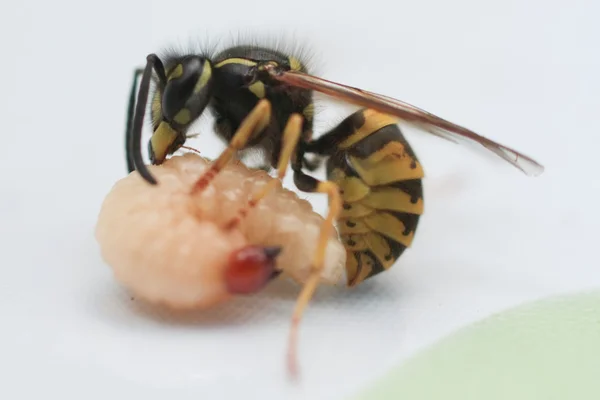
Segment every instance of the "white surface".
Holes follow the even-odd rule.
[[[600,8],[593,1],[536,2],[413,1],[328,4],[322,1],[286,2],[216,2],[103,2],[93,3],[68,1],[5,3],[0,14],[3,57],[1,94],[2,136],[0,222],[2,265],[0,280],[0,399],[38,399],[52,394],[67,398],[201,399],[206,398],[339,399],[360,389],[400,360],[456,328],[517,303],[557,293],[600,286],[597,240],[600,221],[598,163],[600,91],[597,15]],[[141,311],[113,281],[108,267],[101,261],[92,231],[101,201],[114,182],[125,174],[123,143],[124,112],[133,68],[143,63],[147,53],[191,36],[215,38],[257,27],[259,32],[292,33],[313,43],[323,76],[397,97],[469,127],[535,157],[547,167],[544,175],[535,180],[496,160],[440,140],[409,131],[408,136],[426,168],[426,210],[413,247],[393,270],[352,291],[322,290],[306,314],[300,338],[302,381],[296,386],[286,382],[284,354],[295,289],[279,284],[256,298],[239,300],[203,315],[180,319]],[[215,138],[208,135],[197,141],[209,155],[218,151]],[[321,116],[344,117],[338,108]],[[314,204],[322,210],[326,202],[319,196]]]

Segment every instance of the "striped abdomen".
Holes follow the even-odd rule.
[[[353,116],[353,132],[337,145],[337,152],[329,158],[327,167],[328,178],[336,183],[341,189],[344,202],[343,209],[338,222],[338,229],[343,243],[347,250],[347,258],[346,267],[349,286],[353,286],[372,276],[390,268],[412,242],[423,208],[422,178],[424,174],[420,163],[392,117],[369,110],[361,110]],[[362,121],[361,125],[357,127],[356,121]]]

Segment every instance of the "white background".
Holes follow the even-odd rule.
[[[521,302],[563,292],[600,287],[597,237],[600,220],[598,166],[600,93],[599,4],[593,1],[399,1],[395,2],[251,1],[76,2],[55,0],[4,3],[0,8],[1,72],[0,251],[0,399],[37,399],[51,395],[67,398],[203,399],[248,398],[275,399],[338,399],[355,393],[408,355],[461,326]],[[306,315],[300,337],[302,381],[292,386],[285,378],[284,357],[289,321],[297,288],[279,283],[255,298],[243,299],[192,318],[176,318],[137,307],[113,281],[109,268],[101,261],[93,232],[100,204],[114,182],[125,175],[123,136],[126,101],[133,69],[143,64],[147,53],[196,37],[201,42],[236,36],[236,32],[294,36],[311,48],[321,76],[403,99],[533,156],[547,167],[544,175],[532,179],[493,157],[412,131],[406,133],[426,169],[426,210],[413,247],[393,269],[354,290],[321,290]],[[319,127],[327,129],[345,116],[343,107],[335,107],[318,115]],[[217,141],[208,133],[195,143],[209,156],[218,153]],[[325,199],[311,196],[320,212]]]

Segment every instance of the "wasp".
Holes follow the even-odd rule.
[[[462,140],[483,146],[526,174],[533,176],[541,174],[544,168],[530,157],[412,105],[390,97],[327,80],[311,74],[306,64],[300,57],[272,48],[253,45],[234,45],[214,55],[196,53],[167,55],[161,59],[157,54],[148,54],[144,68],[136,68],[129,101],[126,135],[126,153],[129,173],[135,170],[151,185],[159,184],[144,163],[141,150],[142,127],[149,98],[153,133],[148,144],[149,161],[156,166],[184,146],[190,125],[208,109],[215,115],[215,132],[228,147],[212,162],[211,167],[191,189],[192,193],[200,192],[239,151],[253,149],[262,151],[267,167],[276,169],[278,178],[283,179],[289,165],[293,173],[294,185],[302,192],[326,194],[329,198],[329,207],[314,256],[311,275],[301,289],[292,318],[288,351],[288,365],[294,372],[297,329],[304,311],[317,287],[327,241],[336,228],[347,251],[347,285],[354,286],[389,269],[412,243],[423,208],[423,167],[399,127],[400,122],[452,141]],[[360,107],[333,129],[313,139],[314,100],[315,91]],[[236,216],[238,221],[269,192],[267,188],[249,201],[247,207]],[[326,165],[326,180],[320,180],[310,175],[324,161]],[[151,82],[157,89],[150,95]],[[235,217],[228,226],[236,226]]]

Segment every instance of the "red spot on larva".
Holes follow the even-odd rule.
[[[211,167],[195,184],[193,189],[192,192],[196,192],[204,190],[214,178],[218,172],[215,167]]]
[[[281,252],[281,247],[270,247],[248,246],[232,253],[230,257],[229,264],[225,271],[225,280],[228,292],[232,294],[251,294],[259,291],[275,277],[280,273],[275,268],[275,258]]]
[[[239,217],[236,217],[232,219],[224,226],[225,231],[226,230],[230,230],[236,227],[241,221]]]

